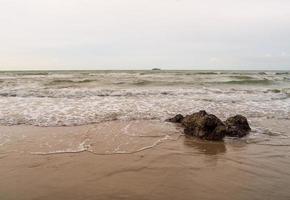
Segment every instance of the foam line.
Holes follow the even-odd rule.
[[[162,143],[162,142],[167,140],[172,141],[178,141],[180,137],[184,136],[185,135],[181,134],[175,139],[170,139],[167,137],[165,137],[157,141],[153,144],[149,146],[143,147],[137,150],[129,152],[123,152],[119,151],[110,153],[97,153],[93,151],[88,149],[84,149],[75,151],[63,151],[45,152],[32,152],[29,154],[36,155],[40,155],[45,156],[50,155],[67,154],[77,154],[87,152],[96,155],[108,156],[111,155],[116,155],[121,154],[119,155],[126,154],[133,154],[141,152],[152,149],[153,148],[157,146]]]

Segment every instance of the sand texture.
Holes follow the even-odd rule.
[[[263,136],[254,136],[260,134],[257,127],[247,138],[237,140],[228,138],[223,142],[208,142],[183,136],[180,128],[172,124],[156,121],[115,121],[85,126],[67,127],[4,126],[0,127],[0,200],[83,200],[122,199],[131,200],[156,199],[160,200],[177,199],[181,200],[204,199],[236,199],[240,200],[253,199],[273,199],[286,200],[290,199],[289,184],[290,184],[289,157],[290,153],[288,133],[289,127],[289,121],[269,121],[255,122],[255,126],[261,125],[271,127],[271,131]],[[280,141],[275,144],[275,138]]]

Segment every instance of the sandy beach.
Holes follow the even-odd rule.
[[[138,0],[0,0],[0,200],[290,200],[290,0]]]
[[[72,199],[76,200],[111,199],[241,199],[274,199],[285,200],[290,198],[289,187],[290,178],[289,167],[290,140],[286,136],[282,144],[268,144],[266,139],[257,141],[250,136],[244,139],[235,140],[227,137],[224,142],[214,142],[204,141],[182,135],[181,129],[175,125],[158,121],[113,121],[84,126],[70,127],[39,127],[23,125],[17,126],[4,126],[0,127],[1,135],[0,156],[0,200],[55,200]],[[257,125],[269,126],[273,133],[290,129],[288,120],[275,121],[269,120],[261,122],[251,122]],[[127,144],[122,141],[126,140]]]

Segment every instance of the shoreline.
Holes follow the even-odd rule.
[[[42,127],[24,126],[0,127],[1,135],[1,141],[10,134],[9,142],[0,146],[0,152],[18,149],[12,153],[0,154],[0,199],[6,200],[29,200],[33,199],[54,200],[72,199],[76,200],[87,199],[170,199],[174,198],[184,200],[196,198],[201,199],[234,199],[242,200],[247,199],[289,199],[290,195],[287,186],[290,180],[288,155],[290,151],[290,146],[273,146],[257,145],[254,138],[248,138],[243,141],[227,139],[223,142],[203,141],[192,137],[180,136],[180,130],[175,125],[151,121],[128,122],[124,121],[113,121],[94,125],[75,127]],[[96,155],[88,152],[35,155],[27,152],[36,151],[43,151],[78,148],[83,141],[87,141],[82,145],[98,153],[110,151],[111,155]],[[144,151],[122,154],[115,153],[118,151],[132,151],[145,146],[149,146],[163,139],[158,145]],[[270,127],[282,128],[287,131],[287,121],[279,124],[275,121],[271,123],[268,121],[263,123]],[[253,139],[254,143],[246,143]]]

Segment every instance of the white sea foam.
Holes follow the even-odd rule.
[[[162,72],[140,71],[132,72],[128,71],[120,72],[65,72],[59,73],[55,72],[15,73],[0,73],[0,124],[5,125],[28,124],[40,126],[67,126],[80,125],[118,119],[132,120],[137,119],[156,119],[163,120],[177,113],[188,114],[200,110],[207,110],[218,115],[223,118],[239,113],[251,118],[280,118],[289,119],[290,113],[290,87],[289,74],[278,74],[274,72],[265,74],[255,73],[227,72],[215,72],[169,71]]]

